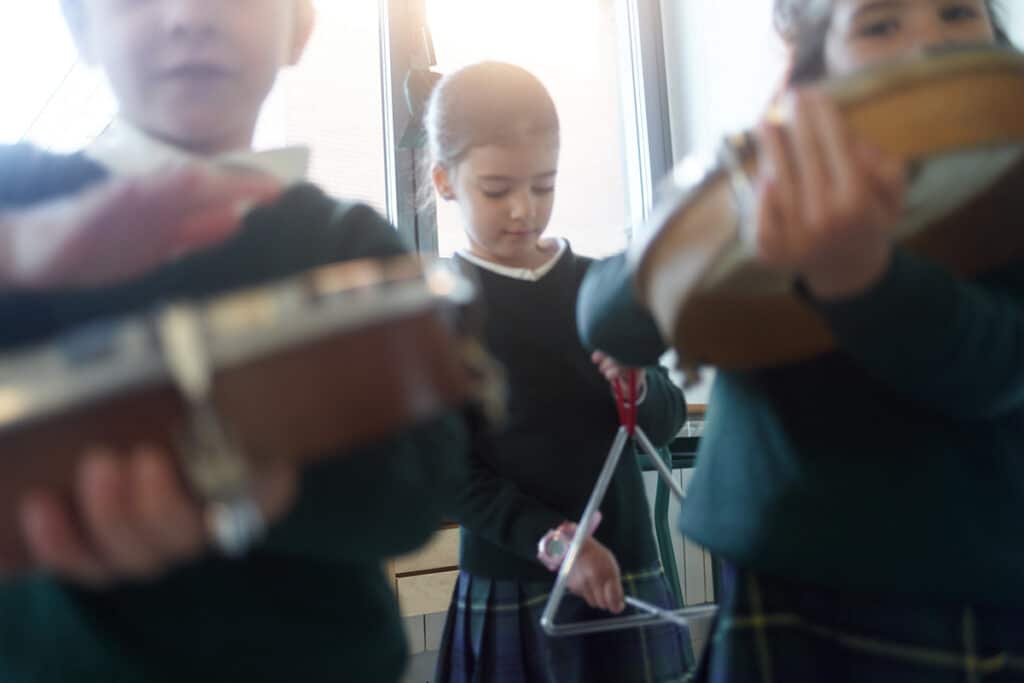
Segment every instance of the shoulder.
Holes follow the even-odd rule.
[[[330,196],[314,185],[303,183],[290,189],[275,203],[252,212],[246,221],[243,240],[255,248],[268,251],[275,260],[291,262],[296,270],[335,262],[367,258],[383,258],[400,255],[408,251],[394,227],[375,209],[363,203],[338,199]]]
[[[566,243],[566,252],[563,257],[570,263],[576,284],[578,289],[583,280],[595,262],[595,259],[590,257],[581,255],[573,252],[570,244]]]
[[[109,176],[103,168],[80,153],[72,154],[55,154],[27,144],[0,146],[0,206],[25,206],[74,193],[94,183],[104,179]]]

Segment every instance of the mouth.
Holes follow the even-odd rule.
[[[222,81],[230,77],[233,73],[228,69],[217,64],[199,63],[191,63],[175,66],[162,71],[162,76],[168,80],[200,83]]]

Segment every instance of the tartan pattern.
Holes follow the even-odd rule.
[[[723,564],[721,606],[707,647],[693,680],[699,683],[1005,683],[1024,680],[1024,609],[946,605],[900,596],[853,593],[770,577]]]
[[[674,625],[659,625],[610,633],[553,638],[546,635],[539,624],[553,582],[498,580],[477,577],[463,571],[459,576],[449,611],[439,655],[435,683],[683,683],[694,661],[689,633]],[[661,568],[622,576],[627,594],[666,608],[677,607]],[[561,623],[608,617],[607,613],[589,608],[581,599],[567,593],[557,619]]]

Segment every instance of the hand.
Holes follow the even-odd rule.
[[[139,275],[175,257],[219,243],[236,232],[247,207],[277,197],[281,188],[276,180],[263,176],[224,173],[193,166],[139,178],[110,180],[77,195],[0,215],[0,282],[12,287],[29,288],[102,286]]]
[[[646,374],[643,369],[636,369],[622,366],[608,355],[600,351],[595,351],[590,359],[597,365],[600,372],[614,388],[617,384],[623,396],[628,396],[629,386],[629,372],[633,370],[637,371],[637,382],[636,389],[638,398],[644,396],[646,389]]]
[[[759,134],[761,153],[758,175],[758,249],[761,260],[802,274],[812,292],[821,299],[836,299],[854,296],[873,286],[887,270],[892,256],[892,226],[901,216],[906,183],[904,164],[853,138],[835,106],[822,92],[807,90],[793,95],[794,114],[791,125],[784,128],[772,123],[762,124]]]
[[[169,454],[151,447],[139,447],[130,454],[117,454],[102,448],[92,449],[81,459],[70,501],[52,491],[31,492],[20,504],[19,512],[22,534],[36,565],[69,581],[96,588],[118,581],[154,579],[178,565],[196,558],[210,546],[201,508],[187,492]],[[279,518],[288,508],[296,493],[297,472],[292,466],[283,466],[273,471],[261,473],[254,483],[254,495],[268,521]]]
[[[620,568],[613,554],[602,544],[592,537],[587,538],[568,578],[567,587],[573,593],[583,598],[590,607],[609,611],[615,614],[621,613],[625,607]]]

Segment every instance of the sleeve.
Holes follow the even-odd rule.
[[[912,399],[954,418],[979,419],[1002,416],[1024,409],[1024,269],[1019,265],[1005,272],[1020,285],[1014,295],[977,282],[961,281],[937,266],[896,249],[890,268],[877,285],[856,298],[833,302],[811,300],[830,325],[841,348],[852,355],[867,372]]]
[[[679,433],[685,423],[687,415],[687,406],[683,391],[672,382],[665,368],[659,366],[646,368],[647,395],[645,400],[640,404],[638,414],[638,423],[655,446],[660,447],[669,444]]]
[[[524,492],[512,482],[496,473],[484,456],[486,449],[491,447],[491,436],[481,429],[471,448],[463,452],[466,464],[462,469],[465,479],[446,512],[456,521],[484,539],[508,549],[527,560],[536,561],[537,543],[546,532],[565,521],[565,516]]]
[[[400,255],[409,251],[394,227],[374,209],[364,204],[352,204],[338,203],[332,227],[324,245],[325,253],[339,261],[360,258],[383,258]]]
[[[623,363],[635,366],[654,366],[667,348],[651,316],[636,299],[630,270],[624,253],[591,264],[582,284],[577,309],[577,322],[581,340],[587,348],[604,351]]]
[[[315,464],[303,471],[299,499],[288,515],[271,530],[264,545],[272,551],[330,560],[351,561],[375,561],[409,552],[424,544],[439,528],[446,503],[455,495],[462,479],[458,469],[463,464],[470,437],[462,414],[452,413],[369,447]]]

